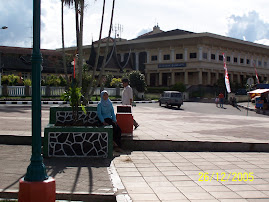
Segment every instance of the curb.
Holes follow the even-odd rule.
[[[11,105],[16,104],[28,105],[32,105],[32,101],[0,101],[0,104],[5,104],[3,105],[7,104]],[[52,105],[56,104],[54,105],[61,104],[69,104],[69,102],[65,101],[41,101],[41,104],[46,105]],[[135,101],[135,103],[156,103],[159,101],[153,100],[149,101]],[[89,101],[88,104],[98,104],[99,101]],[[113,104],[119,104],[122,102],[120,101],[112,101]]]
[[[123,149],[131,151],[159,151],[165,152],[169,151],[176,152],[269,152],[269,143],[255,143],[233,142],[216,142],[194,141],[182,141],[160,140],[140,140],[122,139],[123,144],[122,145]]]
[[[70,200],[79,201],[101,201],[114,202],[116,201],[116,197],[114,194],[100,193],[96,193],[78,192],[68,192],[56,191],[56,200],[65,200],[72,201]],[[7,199],[18,199],[18,194],[19,190],[15,190],[4,189],[0,190],[0,198]]]

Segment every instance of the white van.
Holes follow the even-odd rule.
[[[164,91],[161,95],[161,96],[159,100],[159,105],[165,104],[167,106],[165,107],[172,106],[178,106],[179,109],[183,103],[183,97],[181,92],[175,91]]]

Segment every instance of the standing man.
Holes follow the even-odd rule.
[[[122,95],[122,104],[125,105],[131,105],[132,107],[133,97],[133,91],[129,84],[129,80],[127,79],[122,79],[122,81],[124,89]],[[140,125],[134,120],[133,126],[134,124],[135,129]]]
[[[224,98],[224,96],[222,92],[221,92],[218,97],[219,97],[220,107],[223,108]]]

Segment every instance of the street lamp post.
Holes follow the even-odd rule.
[[[40,20],[41,0],[33,0],[33,49],[31,61],[32,61],[32,151],[31,162],[27,169],[25,177],[20,180],[19,195],[19,201],[27,201],[50,202],[55,201],[55,180],[52,178],[47,176],[45,165],[43,163],[43,159],[41,155],[41,91],[41,70],[42,58],[40,50]]]

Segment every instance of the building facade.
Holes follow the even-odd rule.
[[[145,74],[146,80],[148,86],[170,86],[180,82],[188,86],[195,85],[213,86],[220,78],[224,78],[224,72],[223,53],[225,54],[229,77],[231,83],[245,84],[246,79],[251,77],[255,78],[255,66],[258,74],[260,82],[268,81],[269,75],[269,47],[267,46],[210,33],[195,33],[177,29],[165,32],[161,30],[158,26],[155,26],[152,31],[132,40],[121,40],[117,39],[116,44],[116,50],[114,60],[122,62],[122,64],[126,63],[126,69],[131,70],[138,70]],[[113,65],[105,67],[116,71],[123,70],[118,64],[120,63],[114,61]],[[85,46],[86,60],[90,54],[91,46]],[[101,50],[104,50],[106,44],[101,44]],[[111,42],[110,49],[112,50],[115,43]]]

